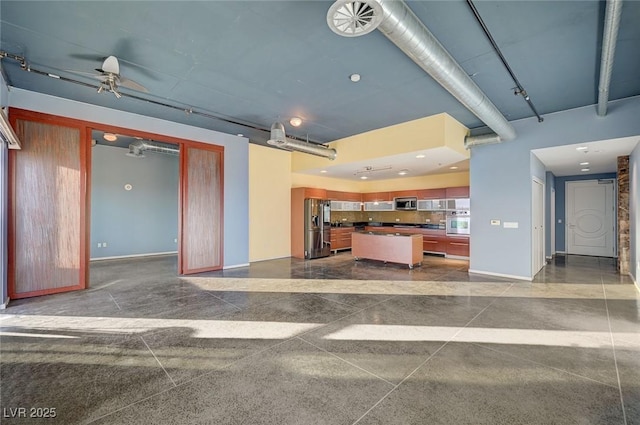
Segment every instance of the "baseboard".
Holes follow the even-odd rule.
[[[290,255],[286,255],[284,256],[278,256],[266,258],[254,259],[249,259],[250,263],[265,261],[281,259],[288,258],[292,257]]]
[[[6,309],[10,301],[10,299],[8,296],[6,300],[4,303],[0,304],[0,310]]]
[[[223,270],[238,268],[251,266],[250,265],[250,263],[243,263],[245,264],[240,264],[227,266],[223,266]]]
[[[140,257],[147,257],[156,256],[169,255],[173,254],[174,255],[178,253],[177,251],[172,251],[168,252],[149,253],[141,254],[137,254],[117,256],[90,258],[90,261],[108,260],[117,259],[135,258]]]
[[[448,254],[444,256],[446,257],[444,258],[451,259],[467,260],[471,259],[467,256],[466,256],[448,255]]]
[[[556,254],[560,254],[565,255],[566,253],[566,251],[556,251],[555,255]]]
[[[467,273],[486,275],[491,276],[502,277],[512,279],[523,280],[527,281],[531,281],[534,279],[531,277],[529,277],[514,275],[498,273],[491,272],[478,270],[469,269]]]
[[[628,274],[635,286],[638,291],[639,293],[640,291],[640,283],[637,281],[636,280],[631,272],[628,273]]]

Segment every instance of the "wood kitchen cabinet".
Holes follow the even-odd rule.
[[[389,196],[391,200],[395,198],[404,197],[417,197],[418,193],[418,190],[405,190],[401,191],[398,191],[390,192]]]
[[[444,188],[440,188],[436,189],[425,189],[419,190],[417,191],[417,195],[418,199],[442,199],[446,197],[446,189]]]
[[[362,194],[362,202],[388,201],[391,201],[392,199],[390,196],[390,192],[373,192],[371,193],[366,193]]]
[[[446,188],[445,195],[446,198],[469,198],[470,196],[470,190],[469,186],[462,186],[460,187],[452,187]]]
[[[426,235],[426,233],[423,237],[423,251],[433,253],[446,254],[447,250],[447,238],[442,236]]]
[[[352,234],[355,230],[355,227],[332,227],[331,229],[330,236],[331,250],[335,252],[339,250],[346,249],[350,249],[352,245]]]
[[[327,199],[327,192],[325,189],[315,188],[304,188],[304,195],[305,199]]]
[[[448,256],[452,256],[469,257],[470,253],[469,244],[469,238],[465,237],[447,237],[446,253]]]
[[[362,194],[353,192],[343,192],[339,191],[327,190],[326,193],[327,198],[325,199],[339,201],[362,202]]]

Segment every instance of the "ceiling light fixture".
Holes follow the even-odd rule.
[[[115,142],[118,138],[116,134],[110,133],[104,133],[103,137],[104,139],[105,140],[109,142]]]
[[[355,83],[359,82],[361,78],[361,75],[357,73],[354,73],[349,76],[350,81],[354,82]]]
[[[366,176],[361,176],[360,179],[365,180],[369,178]]]
[[[294,127],[299,127],[302,123],[302,119],[299,117],[295,116],[291,118],[289,122]]]
[[[416,155],[416,158],[421,159],[421,158],[425,158],[425,155],[423,154],[420,154]]]
[[[327,170],[321,170],[320,173],[327,173]]]
[[[404,169],[398,172],[399,175],[403,175],[403,176],[407,174],[408,174],[408,170],[406,169]]]
[[[578,165],[582,166],[586,166],[590,164],[589,162],[582,162]]]
[[[586,146],[579,146],[581,147],[577,147],[576,150],[580,151],[584,151],[588,150],[588,147]]]
[[[591,170],[588,168],[582,168],[581,171],[583,172],[587,172]]]
[[[453,166],[449,167],[449,169],[454,170],[458,169],[458,166]]]

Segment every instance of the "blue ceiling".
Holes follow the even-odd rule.
[[[122,88],[122,92],[178,107],[173,109],[130,97],[119,98],[86,86],[22,70],[14,60],[2,59],[3,72],[10,86],[229,133],[242,133],[257,142],[266,140],[269,133],[251,128],[268,129],[276,119],[285,122],[288,135],[324,142],[445,111],[470,128],[481,128],[483,124],[378,31],[357,38],[343,38],[330,31],[325,18],[332,1],[206,1],[184,2],[158,1],[1,1],[1,50],[24,57],[32,68],[98,86],[95,80],[72,71],[91,72],[102,65],[102,59],[110,54],[119,57],[121,74],[145,86],[150,92],[140,93]],[[605,2],[591,1],[475,1],[476,6],[515,73],[541,115],[596,103]],[[534,116],[522,97],[513,95],[515,86],[465,1],[412,1],[407,4],[509,120]],[[609,99],[640,95],[640,1],[624,2]],[[302,116],[304,124],[296,129],[286,123],[291,116]],[[352,83],[348,77],[354,72],[363,75],[360,83]],[[193,109],[197,114],[186,114],[183,109]]]

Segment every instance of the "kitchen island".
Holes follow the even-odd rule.
[[[352,254],[356,261],[360,259],[368,259],[405,264],[412,268],[417,264],[421,264],[423,256],[422,242],[422,235],[416,234],[394,234],[375,232],[354,232],[352,235]]]

